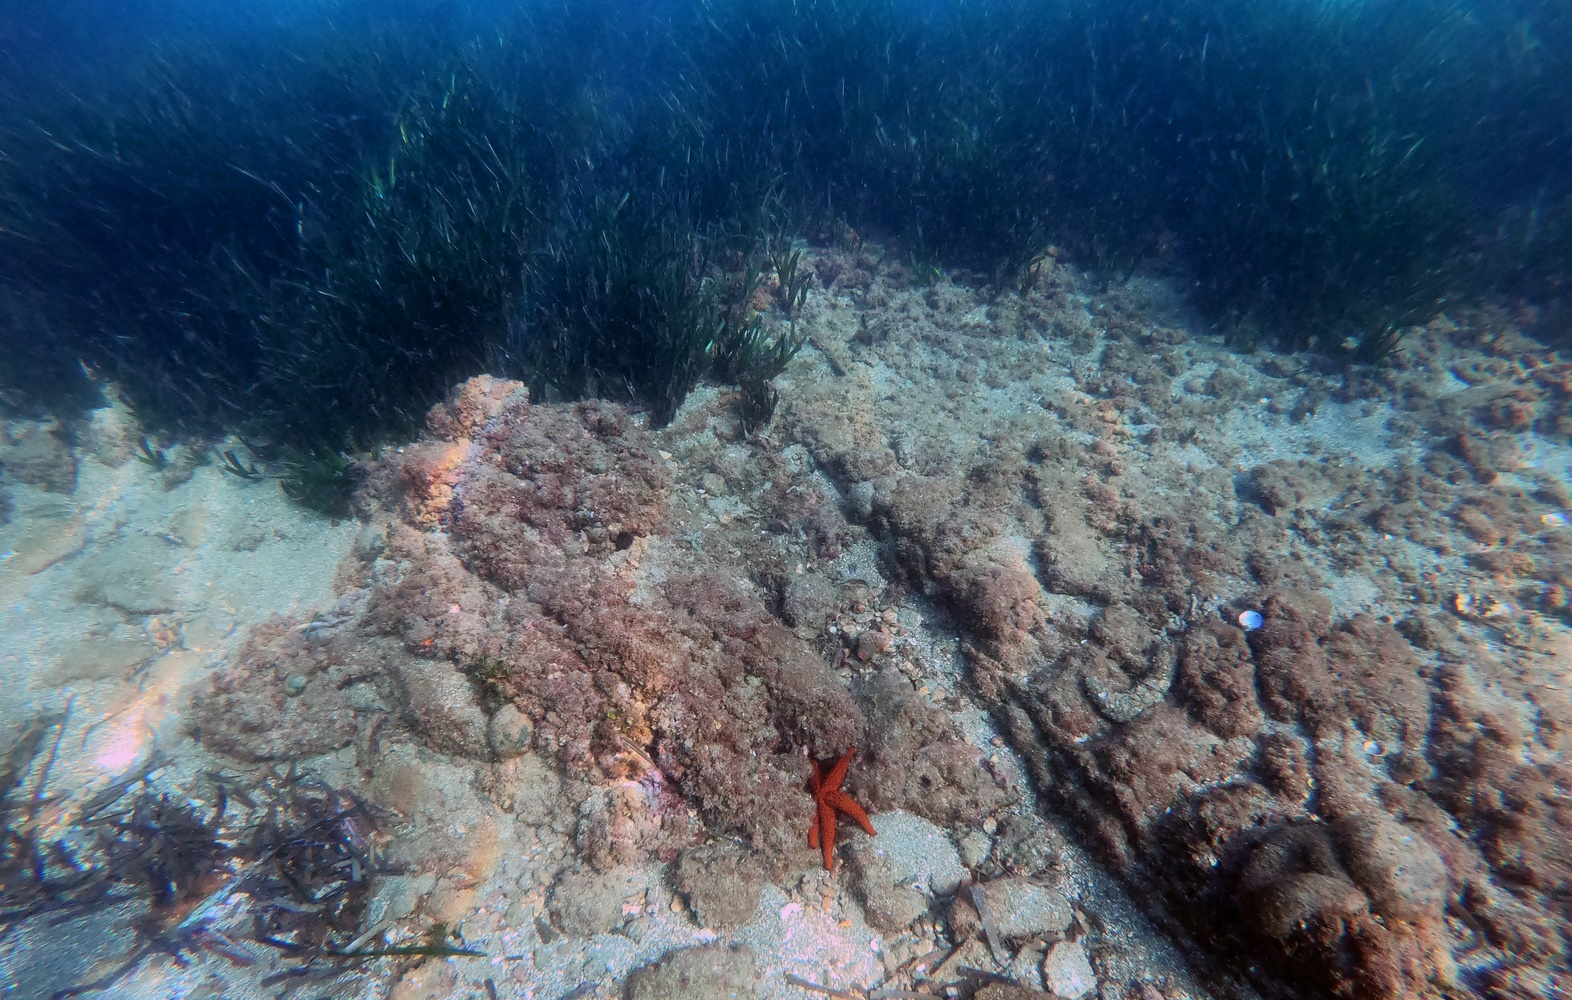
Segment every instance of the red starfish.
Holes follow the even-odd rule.
[[[816,804],[816,815],[809,833],[809,847],[822,847],[825,870],[833,869],[833,850],[839,811],[853,818],[869,836],[876,836],[877,832],[861,807],[840,789],[855,751],[854,746],[827,768],[825,762],[815,760],[810,778],[810,789]]]

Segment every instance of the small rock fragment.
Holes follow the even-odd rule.
[[[1006,877],[977,886],[996,921],[999,935],[1007,941],[1041,936],[1048,937],[1062,935],[1073,921],[1073,908],[1061,892],[1022,878]],[[959,935],[975,934],[982,926],[975,904],[963,894],[957,897],[951,912],[951,927]]]
[[[569,873],[561,878],[552,891],[549,905],[557,927],[570,935],[586,938],[608,932],[624,922],[623,902],[643,890],[643,882],[632,868],[623,868],[604,873]]]
[[[892,640],[889,634],[872,630],[865,630],[859,634],[856,646],[856,654],[859,660],[866,662],[876,656],[886,652],[890,649]]]
[[[976,1000],[1042,1000],[1049,995],[1033,989],[1029,989],[1015,985],[999,983],[987,986],[976,993]]]
[[[974,869],[982,865],[988,858],[992,848],[992,840],[987,834],[980,830],[974,830],[962,839],[960,845],[960,857],[963,864]]]
[[[757,973],[753,951],[745,945],[725,946],[719,943],[669,952],[656,963],[633,972],[628,979],[629,1000],[740,1000],[751,995]]]
[[[109,467],[118,467],[131,458],[136,446],[137,431],[134,419],[123,405],[115,404],[91,410],[80,429],[78,442],[81,453]]]
[[[489,758],[488,720],[476,702],[473,685],[449,663],[400,656],[394,662],[400,697],[406,718],[423,742],[435,749],[479,759]]]
[[[354,542],[353,551],[356,558],[369,563],[381,555],[387,548],[387,525],[368,523],[359,528]]]
[[[735,844],[715,844],[690,849],[684,852],[675,867],[675,882],[703,926],[720,929],[740,927],[748,923],[757,908],[764,884],[764,873],[755,861]]]
[[[851,488],[848,495],[848,517],[855,522],[864,522],[870,519],[872,515],[876,494],[875,485],[870,481],[862,481],[854,484]]]
[[[1043,974],[1046,985],[1051,993],[1062,1000],[1077,1000],[1096,989],[1097,980],[1083,947],[1079,942],[1061,941],[1050,949],[1043,963]]]
[[[835,613],[836,597],[834,590],[822,574],[812,573],[792,576],[788,585],[782,609],[786,623],[795,628],[807,630],[817,634]]]
[[[511,704],[504,704],[490,718],[487,730],[487,743],[494,754],[501,759],[507,759],[521,755],[529,749],[533,736],[533,726],[529,718]]]
[[[848,850],[855,875],[855,887],[863,902],[869,923],[882,930],[893,932],[905,927],[928,910],[930,897],[951,894],[966,876],[957,851],[944,831],[930,822],[897,810],[871,817],[878,834],[876,838],[857,837],[849,842]]]

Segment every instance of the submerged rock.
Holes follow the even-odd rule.
[[[1335,827],[1348,871],[1370,897],[1375,909],[1387,917],[1415,920],[1439,917],[1446,904],[1448,887],[1447,868],[1437,851],[1421,836],[1385,814],[1366,814],[1348,818]]]
[[[431,748],[476,759],[485,759],[492,754],[488,736],[488,721],[477,702],[473,683],[450,664],[399,656],[392,659],[403,711],[413,731]]]
[[[630,1000],[739,1000],[751,996],[757,975],[753,950],[744,944],[732,945],[713,944],[670,952],[656,963],[634,972],[629,977],[627,991]]]
[[[602,873],[596,872],[571,873],[564,875],[552,889],[549,905],[556,926],[569,935],[586,938],[605,933],[622,924],[627,918],[623,908],[624,902],[642,893],[646,887],[643,876],[635,870],[624,868]]]
[[[1079,942],[1061,941],[1050,949],[1043,963],[1043,977],[1050,993],[1061,1000],[1078,1000],[1097,988],[1097,978],[1083,947]]]
[[[995,929],[1002,940],[998,944],[1035,937],[1049,938],[1063,935],[1075,918],[1073,908],[1064,895],[1057,890],[1020,877],[1008,877],[980,884],[973,889],[984,897],[984,904],[995,922]],[[951,927],[956,933],[964,935],[984,932],[983,921],[970,894],[959,894],[951,911]]]
[[[848,849],[855,878],[856,889],[862,900],[869,924],[888,932],[898,931],[926,912],[933,897],[950,895],[967,875],[955,847],[944,830],[925,820],[902,812],[889,812],[870,817],[879,834],[876,838],[854,837]]]
[[[759,863],[736,844],[715,844],[686,850],[678,860],[674,873],[674,882],[703,926],[719,929],[729,929],[745,925],[751,920],[757,908],[765,882],[764,873]]]
[[[77,483],[77,461],[64,427],[52,420],[19,422],[0,431],[0,464],[9,478],[34,485],[52,493],[72,493]]]

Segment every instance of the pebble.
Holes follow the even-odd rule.
[[[981,892],[996,924],[994,929],[1004,940],[1016,940],[1063,935],[1073,922],[1073,908],[1061,891],[1018,877],[1008,877],[983,883],[974,890]],[[951,926],[964,934],[980,926],[980,917],[972,899],[964,895],[957,897],[952,909]]]
[[[308,683],[307,678],[302,674],[297,673],[288,676],[284,685],[286,694],[291,697],[297,697],[305,691]]]
[[[1261,628],[1264,622],[1264,618],[1260,612],[1255,610],[1247,610],[1240,613],[1238,617],[1238,622],[1241,627],[1247,631],[1253,631]]]
[[[871,631],[863,631],[858,637],[856,655],[861,661],[866,661],[889,650],[891,643],[891,638],[887,633]]]
[[[1096,977],[1083,948],[1079,942],[1062,941],[1054,945],[1049,951],[1043,963],[1043,977],[1049,992],[1062,1000],[1077,1000],[1096,989],[1097,985]]]
[[[960,841],[959,850],[961,862],[969,868],[978,868],[986,861],[992,851],[992,840],[985,832],[973,830]]]

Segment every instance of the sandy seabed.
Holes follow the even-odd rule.
[[[702,386],[661,431],[617,404],[533,402],[520,384],[475,378],[432,412],[427,434],[367,465],[355,518],[336,523],[291,505],[274,481],[229,475],[208,449],[177,443],[152,463],[132,418],[112,404],[78,426],[13,421],[0,448],[1,746],[56,718],[13,793],[35,830],[68,828],[73,806],[156,763],[144,787],[220,813],[223,831],[258,821],[232,790],[289,779],[353,793],[378,820],[376,858],[354,913],[358,949],[415,947],[441,924],[461,957],[376,957],[334,978],[282,978],[301,958],[257,941],[244,890],[206,922],[236,949],[185,936],[178,958],[155,949],[113,985],[113,996],[613,997],[1105,997],[1318,996],[1568,996],[1572,916],[1572,525],[1572,363],[1525,334],[1535,317],[1502,310],[1451,314],[1408,334],[1393,364],[1378,369],[1227,347],[1189,313],[1171,278],[1145,275],[1106,292],[1071,268],[1049,265],[1029,294],[992,295],[945,280],[926,286],[870,248],[819,248],[803,323],[810,342],[778,382],[781,406],[765,431],[743,435],[734,390]],[[31,998],[98,977],[185,918],[221,885],[159,909],[140,899],[12,924],[0,947],[5,988]],[[876,838],[842,821],[833,872],[808,845],[811,766],[856,746],[844,789],[872,815]]]

